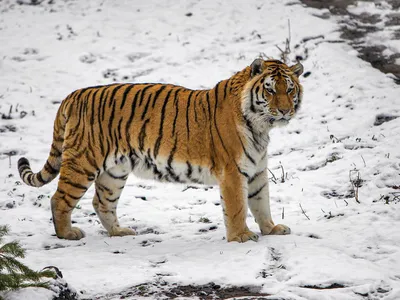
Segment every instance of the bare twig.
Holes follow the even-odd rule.
[[[285,50],[282,50],[277,44],[276,46],[281,53],[281,57],[280,55],[281,60],[285,63],[287,63],[287,60],[288,56],[291,52],[290,46],[291,40],[291,32],[290,23],[290,19],[288,19],[288,36],[285,41]]]
[[[301,207],[302,212],[309,221],[310,219],[303,209],[301,205],[301,203],[299,203],[300,209]]]
[[[285,181],[285,174],[284,169],[282,164],[280,165],[282,173],[281,178],[281,183],[284,183]]]
[[[282,219],[284,219],[284,206],[282,209]]]
[[[358,170],[356,169],[349,171],[349,176],[350,182],[352,186],[354,194],[355,199],[357,203],[360,203],[359,198],[358,190],[360,186],[361,188],[362,183],[362,179],[360,178],[360,174]],[[357,173],[357,177],[355,179],[351,177],[353,173]]]
[[[364,163],[364,167],[366,167],[366,163],[365,160],[362,155],[360,155]]]
[[[272,178],[270,178],[273,183],[274,181],[275,185],[277,183],[277,179],[273,172],[268,168],[268,170],[272,176]]]
[[[306,37],[302,39],[302,43],[305,43],[311,40],[319,39],[323,39],[325,38],[324,35],[317,35],[319,36],[314,36]]]

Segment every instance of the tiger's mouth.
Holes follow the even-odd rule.
[[[268,119],[268,122],[270,126],[283,126],[288,124],[291,118],[287,116],[283,116],[285,117],[272,117]]]

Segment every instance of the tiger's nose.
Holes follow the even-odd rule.
[[[286,115],[290,110],[291,109],[278,109],[278,110],[282,115]]]

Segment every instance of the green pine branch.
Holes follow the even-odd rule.
[[[16,258],[25,258],[25,251],[18,242],[14,241],[0,246],[0,291],[14,290],[16,289],[28,287],[40,287],[49,288],[48,283],[41,280],[44,278],[56,278],[56,274],[52,270],[35,271],[31,269]],[[0,226],[0,243],[3,243],[3,237],[9,233],[9,226]]]

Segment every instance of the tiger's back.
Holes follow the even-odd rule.
[[[116,84],[86,88],[78,90],[69,95],[61,104],[55,120],[53,142],[49,157],[43,169],[35,175],[31,170],[28,161],[23,157],[19,162],[19,170],[23,181],[32,186],[40,186],[52,180],[60,173],[58,188],[52,199],[52,209],[56,232],[59,237],[70,239],[79,239],[83,237],[83,232],[71,226],[71,211],[94,181],[96,188],[93,205],[103,225],[111,235],[135,234],[132,229],[120,227],[116,215],[116,205],[130,171],[141,177],[154,178],[161,181],[185,183],[213,184],[218,183],[221,188],[222,196],[235,197],[230,192],[224,192],[224,185],[230,190],[234,187],[242,191],[246,189],[244,181],[254,181],[255,174],[260,173],[258,162],[265,158],[266,150],[255,152],[248,131],[252,118],[246,119],[243,103],[249,93],[255,92],[250,86],[251,80],[258,84],[253,75],[254,65],[239,72],[230,78],[220,82],[212,90],[192,90],[178,86],[166,84]],[[244,206],[240,200],[225,201],[224,208]],[[231,226],[227,221],[227,231]],[[257,130],[252,129],[253,137]],[[240,191],[241,198],[246,196]],[[230,173],[235,175],[233,180]]]

